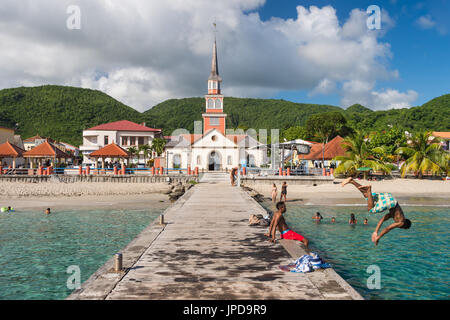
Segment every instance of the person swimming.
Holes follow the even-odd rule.
[[[349,223],[350,225],[354,225],[357,224],[357,220],[354,214],[355,213],[352,213],[350,218]]]
[[[364,220],[364,225],[368,225],[368,220],[366,217]]]
[[[317,222],[315,223],[321,222],[321,221],[323,218],[320,213],[321,212],[316,212],[314,216],[311,218]]]
[[[331,218],[331,223],[336,223],[336,218],[334,217]]]
[[[49,215],[51,212],[50,208],[48,208],[43,212],[47,215]]]

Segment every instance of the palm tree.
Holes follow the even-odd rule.
[[[151,149],[156,152],[158,157],[159,156],[164,152],[164,149],[166,142],[164,139],[160,138],[155,138],[154,140],[153,138]]]
[[[146,165],[147,161],[146,160],[149,155],[149,154],[151,150],[151,146],[147,144],[143,144],[145,145],[140,145],[139,148],[139,152],[142,152],[144,157],[144,162]]]
[[[128,152],[130,153],[132,158],[134,159],[134,158],[138,152],[137,148],[133,146],[132,146],[128,148]]]
[[[404,178],[408,172],[414,172],[414,175],[422,178],[425,173],[429,171],[433,174],[438,174],[443,172],[448,173],[450,157],[449,154],[444,151],[440,143],[440,140],[432,136],[432,132],[418,132],[412,136],[409,146],[405,147],[401,147],[396,150],[396,153],[406,158],[405,163],[402,165],[401,170],[402,177]]]
[[[335,157],[333,161],[342,161],[336,169],[337,174],[344,173],[342,174],[356,175],[359,169],[365,167],[378,171],[382,171],[389,174],[392,170],[381,160],[374,157],[374,151],[368,147],[365,137],[361,132],[357,132],[353,135],[344,139],[342,146],[347,155]],[[364,171],[364,178],[367,179],[367,173]]]

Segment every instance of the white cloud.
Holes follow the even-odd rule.
[[[375,83],[373,81],[372,83],[364,81],[349,81],[344,83],[342,91],[343,96],[342,103],[345,108],[355,103],[355,101],[363,105],[368,106],[376,110],[407,108],[411,107],[413,102],[418,99],[418,93],[413,90],[409,90],[406,92],[399,92],[398,90],[390,89],[384,89],[380,91],[374,90]]]
[[[145,1],[137,0],[106,0],[102,1],[82,0],[60,0],[20,1],[8,0],[2,2],[0,13],[0,87],[54,83],[74,85],[98,89],[139,110],[144,110],[166,99],[203,95],[206,90],[206,80],[209,74],[213,34],[212,23],[215,19],[218,26],[219,69],[224,81],[223,86],[225,95],[263,97],[269,97],[281,90],[307,90],[311,95],[328,94],[340,90],[343,105],[361,103],[374,108],[382,105],[381,101],[394,101],[386,105],[410,104],[414,95],[410,91],[402,93],[390,88],[375,95],[373,89],[377,81],[398,77],[398,71],[389,69],[388,64],[391,57],[390,45],[381,41],[382,36],[394,23],[387,12],[382,12],[382,30],[368,30],[366,26],[366,12],[356,9],[351,12],[348,19],[340,22],[333,7],[297,7],[297,17],[293,19],[274,18],[263,22],[255,11],[264,4],[264,0],[234,0],[220,1],[198,0]],[[66,7],[73,4],[79,5],[82,14],[80,30],[67,30],[66,25]]]
[[[416,22],[421,28],[426,29],[430,29],[436,26],[436,22],[434,21],[430,15],[424,15],[426,16],[422,16],[417,19]]]

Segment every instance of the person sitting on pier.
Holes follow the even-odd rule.
[[[380,239],[386,234],[395,228],[408,229],[411,227],[411,221],[405,218],[404,213],[397,200],[393,197],[391,193],[372,193],[371,185],[363,186],[359,184],[350,177],[341,183],[342,187],[348,184],[352,184],[363,194],[367,201],[368,207],[368,211],[371,213],[380,213],[386,210],[390,210],[384,217],[380,219],[374,232],[372,235],[372,240],[376,246]],[[378,232],[384,222],[392,218],[395,222],[387,227],[378,235]]]
[[[309,242],[306,238],[301,235],[294,232],[294,231],[290,230],[285,221],[283,215],[286,211],[286,207],[285,203],[280,201],[276,205],[277,210],[273,215],[269,228],[269,232],[264,235],[268,237],[271,237],[270,242],[275,242],[275,236],[277,228],[281,234],[281,239],[294,240],[301,241],[307,248]]]

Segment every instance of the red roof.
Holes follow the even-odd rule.
[[[160,129],[156,129],[147,127],[143,125],[139,124],[126,120],[120,120],[122,121],[118,121],[99,125],[86,130],[97,130],[118,131],[136,131],[155,132],[159,132],[162,130]]]
[[[22,141],[25,142],[33,142],[34,144],[35,140],[40,140],[45,139],[50,142],[54,142],[54,140],[50,138],[42,137],[38,135],[35,135],[35,136],[28,138]]]
[[[89,156],[92,157],[131,157],[131,154],[127,151],[116,144],[115,143],[111,143],[104,147],[91,153]]]
[[[341,145],[344,139],[338,135],[332,140],[328,142],[325,146],[324,159],[326,160],[330,160],[337,156],[341,156],[345,155],[345,152]],[[323,144],[319,143],[311,145],[311,152],[307,155],[299,155],[299,159],[310,160],[322,160],[322,148]]]
[[[435,137],[437,137],[445,139],[450,139],[450,132],[434,132],[431,134]]]
[[[16,146],[12,144],[8,141],[6,141],[6,142],[0,145],[0,157],[22,157],[22,156],[25,151],[19,147]]]
[[[69,155],[58,148],[54,146],[47,141],[45,141],[45,142],[37,146],[30,150],[23,153],[24,158],[25,157],[42,157],[61,158],[67,158],[71,157]]]

